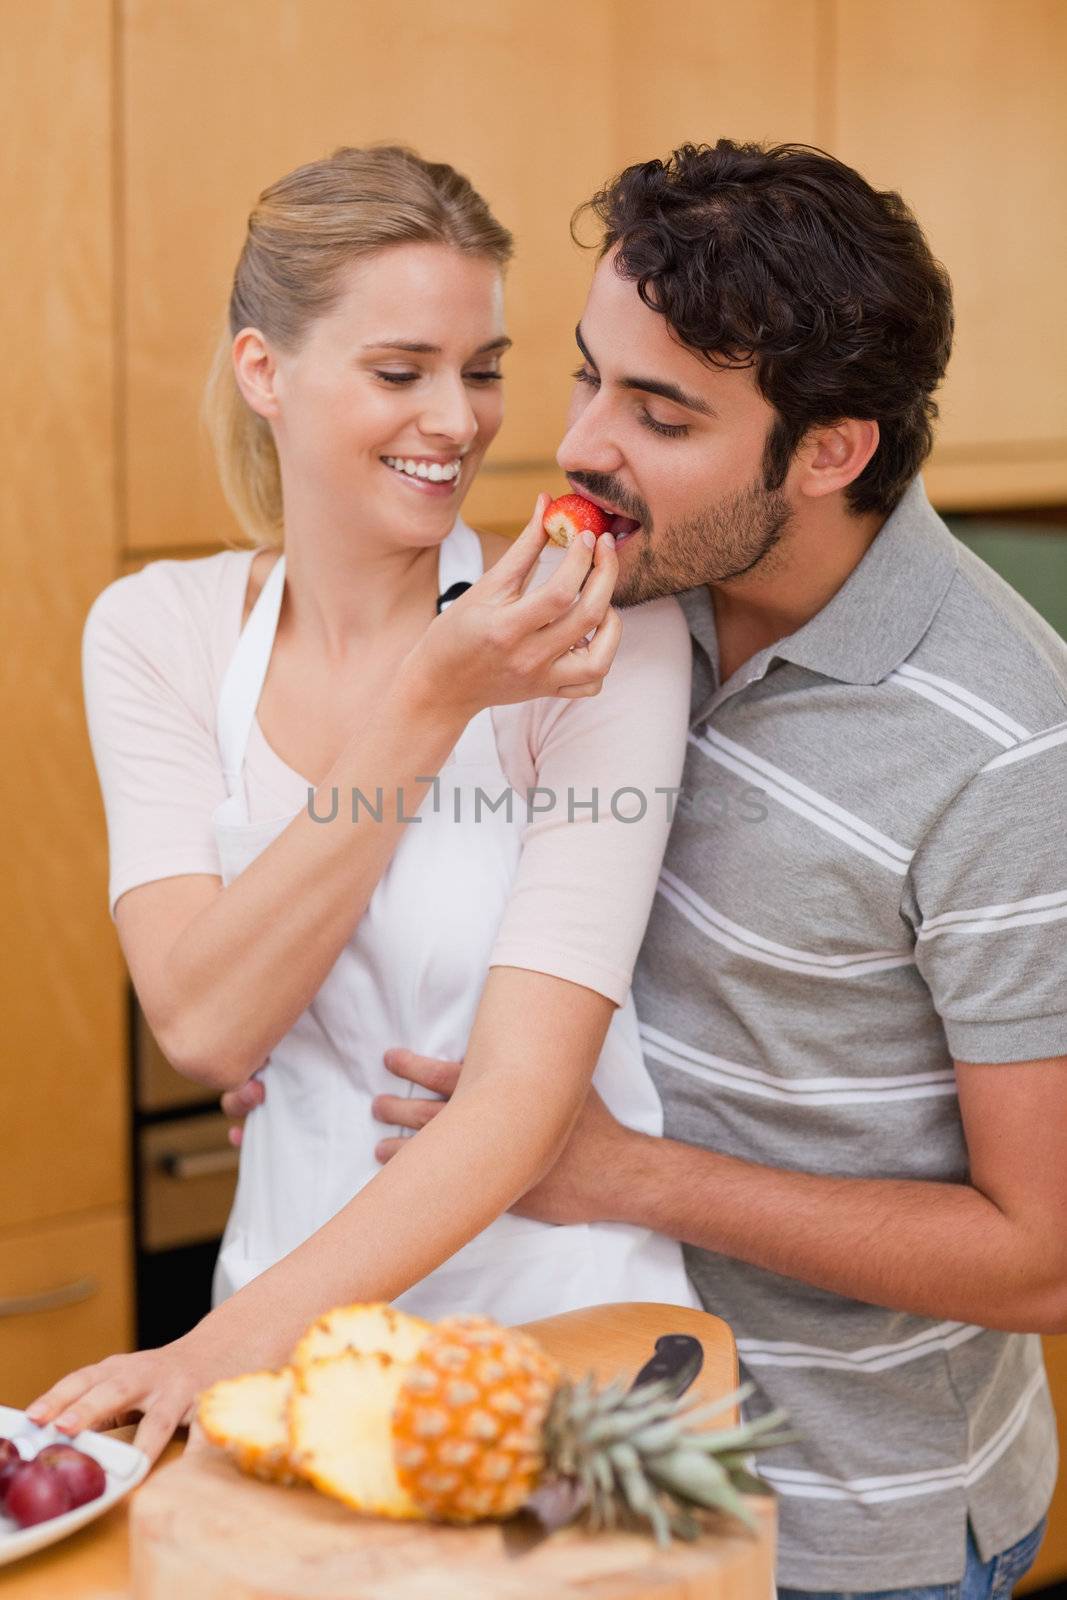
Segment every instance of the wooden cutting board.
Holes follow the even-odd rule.
[[[131,1559],[135,1600],[558,1600],[768,1600],[773,1593],[774,1511],[770,1499],[749,1501],[760,1522],[758,1538],[741,1531],[735,1523],[708,1517],[706,1537],[662,1552],[650,1537],[636,1533],[587,1533],[571,1527],[517,1557],[507,1551],[499,1523],[459,1529],[362,1517],[307,1487],[280,1488],[243,1477],[224,1455],[194,1437],[182,1458],[156,1472],[139,1491],[130,1514]],[[655,1338],[666,1332],[693,1333],[705,1345],[705,1366],[691,1392],[710,1399],[736,1388],[736,1356],[729,1330],[719,1319],[699,1311],[651,1304],[626,1304],[572,1312],[528,1327],[573,1377],[592,1370],[603,1380],[636,1372],[652,1354]]]

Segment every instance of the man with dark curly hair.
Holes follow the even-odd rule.
[[[703,1302],[734,1328],[753,1415],[784,1406],[801,1437],[760,1468],[778,1493],[782,1600],[820,1592],[1005,1595],[1035,1556],[1056,1474],[1055,1428],[1037,1334],[1067,1330],[1067,997],[1062,980],[1067,818],[1067,648],[1019,597],[955,540],[927,501],[920,477],[953,331],[950,284],[904,203],[824,153],[793,145],[766,150],[724,141],[628,168],[590,203],[602,229],[600,259],[577,333],[582,362],[560,460],[575,488],[633,523],[618,539],[620,605],[679,594],[694,642],[692,720],[684,784],[634,987],[646,1054],[666,1108],[662,1140],[621,1127],[592,1093],[561,1160],[518,1209],[550,1221],[620,1220],[680,1238]],[[431,1065],[407,1054],[396,1071],[425,1082]]]

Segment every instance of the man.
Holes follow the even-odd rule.
[[[583,362],[559,459],[575,488],[640,524],[619,546],[619,605],[679,593],[693,633],[694,704],[684,785],[634,987],[647,1056],[666,1107],[664,1140],[620,1128],[593,1093],[561,1159],[518,1209],[549,1221],[618,1220],[647,1225],[686,1243],[688,1268],[705,1304],[734,1328],[754,1414],[782,1405],[802,1438],[761,1467],[779,1495],[781,1593],[880,1592],[959,1583],[967,1566],[967,1594],[1006,1592],[1034,1557],[1056,1473],[1054,1425],[1036,1333],[1067,1330],[1067,1010],[1063,973],[1067,649],[1025,604],[953,539],[927,502],[919,477],[953,329],[949,284],[904,205],[829,157],[794,146],[765,151],[724,141],[630,168],[591,202],[603,228],[601,257],[577,335]],[[397,1075],[447,1096],[459,1069],[396,1050],[387,1059]],[[419,1127],[434,1103],[383,1096],[381,1121]]]

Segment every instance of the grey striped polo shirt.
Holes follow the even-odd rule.
[[[798,632],[756,655],[718,688],[713,614],[706,589],[681,596],[694,641],[694,703],[683,789],[634,985],[646,1057],[664,1102],[667,1136],[754,1161],[818,1174],[962,1182],[969,1175],[952,1061],[1013,1062],[1067,1053],[1064,935],[1067,930],[1067,647],[1022,599],[949,533],[916,479],[840,592]],[[689,1246],[686,1264],[706,1306],[734,1328],[744,1375],[758,1386],[748,1413],[786,1407],[804,1441],[762,1458],[761,1469],[780,1495],[779,1583],[794,1588],[867,1591],[958,1581],[963,1571],[967,1516],[985,1559],[1023,1537],[1047,1510],[1057,1470],[1054,1422],[1038,1339],[871,1306]]]

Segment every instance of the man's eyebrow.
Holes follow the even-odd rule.
[[[716,416],[714,409],[707,401],[686,391],[671,381],[635,376],[628,376],[617,380],[620,387],[629,390],[657,395],[697,414],[712,417]],[[594,371],[599,371],[583,340],[580,323],[575,330],[575,338],[580,352]]]
[[[425,354],[441,354],[441,347],[427,343],[400,339],[383,339],[362,345],[363,350],[397,350],[410,353]],[[513,341],[505,336],[501,336],[479,347],[473,354],[481,356],[504,351],[511,347]]]

